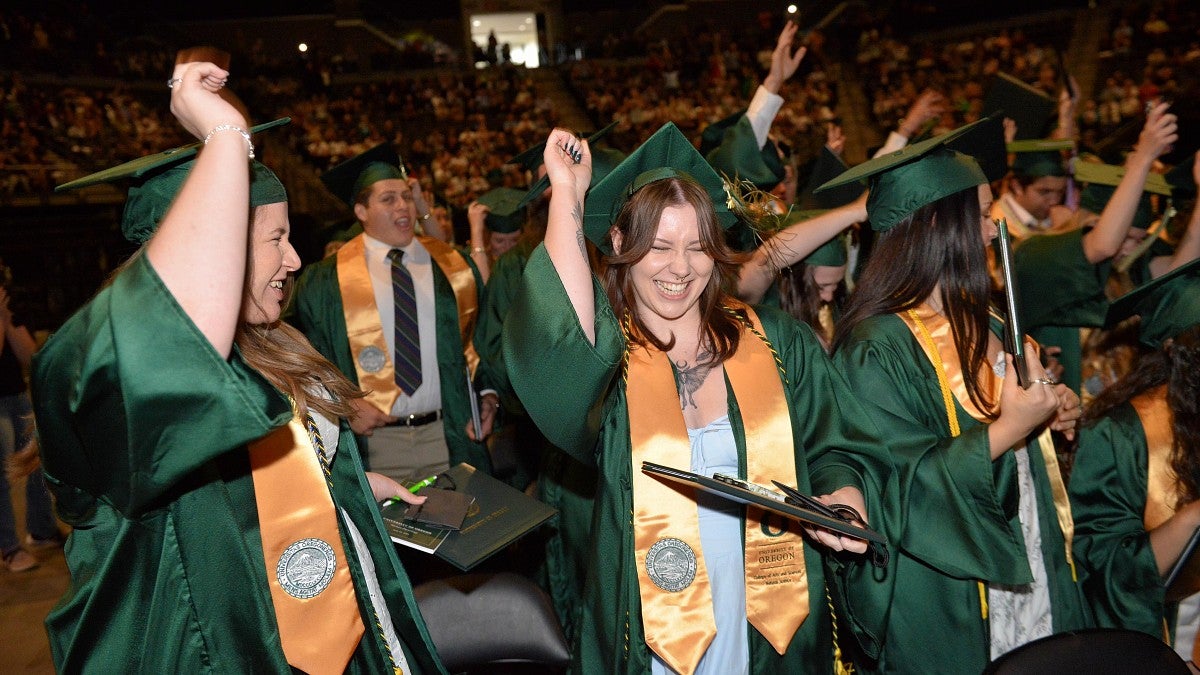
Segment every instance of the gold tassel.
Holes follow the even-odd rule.
[[[831,595],[826,584],[825,591],[831,618],[831,633],[833,646],[834,672],[835,675],[850,675],[855,672],[855,667],[853,663],[844,660],[839,643],[837,614],[832,601]]]

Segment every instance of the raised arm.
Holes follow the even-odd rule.
[[[421,230],[426,235],[447,243],[451,242],[451,233],[445,231],[438,220],[432,214],[432,205],[424,196],[420,180],[411,174],[406,180],[412,192],[414,204],[417,210]]]
[[[170,110],[190,133],[206,142],[180,191],[147,248],[147,258],[172,295],[218,353],[227,358],[231,350],[242,301],[246,265],[249,210],[249,169],[246,119],[218,94],[229,73],[210,63],[186,63],[175,66]]]
[[[866,191],[863,195],[852,203],[808,220],[788,226],[767,240],[754,251],[750,260],[742,264],[739,271],[737,294],[740,299],[751,304],[759,303],[773,281],[778,270],[796,264],[852,224],[866,220]]]
[[[592,160],[587,142],[562,129],[556,128],[551,133],[544,149],[544,159],[552,190],[549,207],[547,228],[544,244],[550,259],[561,280],[582,327],[591,343],[595,344],[595,309],[592,278],[583,227],[584,199],[591,178]],[[580,160],[577,164],[572,156],[574,152],[579,152]]]
[[[1134,150],[1125,161],[1125,174],[1094,227],[1082,237],[1082,241],[1085,257],[1093,264],[1100,263],[1116,255],[1130,228],[1152,163],[1178,139],[1176,116],[1166,112],[1169,104],[1161,103],[1151,109]]]
[[[486,218],[490,211],[489,207],[474,200],[468,207],[468,219],[470,230],[470,256],[478,268],[483,281],[485,285],[489,280],[491,272],[491,262],[488,255],[486,244]]]
[[[759,148],[766,144],[771,125],[783,102],[780,93],[783,85],[797,70],[806,53],[806,47],[800,46],[793,51],[791,46],[798,28],[796,24],[788,21],[778,37],[776,46],[773,51],[770,69],[747,108],[746,117],[750,120]]]

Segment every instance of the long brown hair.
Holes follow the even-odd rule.
[[[262,375],[271,384],[294,399],[297,410],[303,413],[310,407],[333,421],[343,417],[352,417],[355,413],[351,400],[364,397],[365,393],[346,378],[337,368],[318,352],[298,330],[279,320],[271,324],[255,325],[239,321],[234,340],[247,364]],[[101,288],[108,286],[126,269],[142,256],[146,248],[144,243],[106,279]],[[244,294],[249,292],[253,255],[247,255]],[[328,400],[318,395],[314,396],[310,390],[322,385],[334,400]],[[293,283],[290,277],[286,283],[284,307],[290,301]],[[249,232],[252,232],[255,209],[251,208]],[[245,294],[256,306],[257,300]]]
[[[623,236],[621,253],[603,257],[603,283],[612,308],[619,319],[628,315],[635,330],[631,338],[638,344],[649,344],[661,351],[669,351],[675,344],[674,335],[666,342],[658,339],[645,325],[639,313],[630,273],[631,267],[647,255],[653,245],[663,210],[673,206],[693,206],[698,220],[701,248],[715,263],[713,272],[699,299],[704,345],[713,356],[708,364],[715,365],[734,355],[743,322],[739,318],[724,311],[723,307],[742,260],[726,243],[707,192],[691,178],[673,177],[651,183],[637,191],[623,206],[613,226]]]
[[[845,314],[835,327],[833,351],[841,346],[857,324],[870,317],[901,312],[919,306],[940,282],[941,302],[950,324],[954,344],[966,373],[977,373],[986,365],[989,328],[989,303],[990,287],[985,246],[981,233],[981,217],[977,187],[971,187],[922,207],[895,226],[877,236],[872,253],[847,304]],[[990,392],[986,392],[975,377],[966,377],[966,384],[971,401],[991,419],[996,417]]]
[[[244,321],[239,322],[234,339],[246,363],[278,389],[292,397],[299,412],[305,413],[310,407],[331,420],[356,415],[351,401],[366,394],[347,379],[345,375],[315,349],[301,332],[283,321],[278,320],[269,324],[251,324]],[[244,287],[244,295],[262,312],[257,299],[250,294],[254,255],[251,250],[247,256]],[[293,281],[290,276],[286,282],[284,306],[292,299]],[[257,209],[252,208],[248,236],[252,236]],[[328,400],[313,389],[323,388],[331,395]]]
[[[1175,337],[1170,343],[1157,350],[1143,353],[1128,373],[1107,388],[1089,404],[1081,420],[1081,426],[1091,426],[1118,406],[1143,393],[1163,385],[1167,386],[1167,402],[1172,414],[1172,428],[1173,446],[1171,456],[1171,465],[1179,481],[1179,503],[1185,503],[1200,498],[1200,392],[1200,326],[1194,326]]]

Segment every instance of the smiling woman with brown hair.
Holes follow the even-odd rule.
[[[720,178],[673,125],[666,125],[588,191],[592,159],[586,143],[559,129],[551,133],[544,156],[553,188],[546,242],[529,258],[523,286],[504,324],[504,351],[512,382],[530,414],[552,443],[599,470],[587,577],[575,657],[580,672],[633,673],[765,673],[832,672],[836,660],[826,583],[823,550],[864,552],[867,543],[795,525],[705,494],[675,489],[640,471],[644,460],[709,475],[721,473],[768,485],[775,479],[856,509],[864,521],[875,514],[889,474],[874,434],[810,329],[778,311],[751,309],[728,294],[741,260],[727,248],[721,230],[732,222]],[[588,265],[585,234],[603,252],[602,288]],[[846,564],[856,569],[866,565],[862,557],[849,554]],[[851,617],[850,625],[862,628],[862,617]]]

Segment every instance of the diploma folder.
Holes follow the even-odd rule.
[[[454,490],[474,497],[474,502],[458,530],[441,530],[436,533],[447,535],[432,549],[412,543],[413,530],[427,529],[404,520],[405,529],[394,527],[394,522],[385,521],[389,534],[395,542],[431,552],[464,572],[468,571],[546,521],[557,513],[555,509],[498,480],[466,463],[461,463],[445,473],[454,481]]]
[[[748,488],[724,482],[699,474],[649,462],[643,462],[641,471],[702,490],[742,504],[750,504],[789,518],[837,532],[841,534],[886,546],[886,538],[873,530],[787,502],[786,495],[760,485],[744,482]]]

